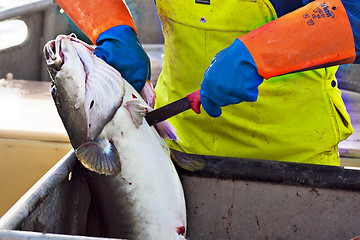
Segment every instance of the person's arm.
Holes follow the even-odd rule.
[[[150,78],[151,74],[150,70],[150,62],[149,58],[143,49],[137,37],[137,32],[135,24],[127,7],[122,0],[93,0],[89,1],[81,0],[55,0],[56,2],[93,43],[97,45],[94,53],[120,72],[125,79],[138,91],[140,92],[144,85],[146,80]]]
[[[258,87],[264,79],[285,74],[341,64],[353,63],[356,58],[354,36],[345,8],[340,0],[313,1],[307,5],[268,23],[236,39],[233,44],[216,55],[211,64],[204,74],[204,79],[201,85],[200,95],[202,104],[206,112],[213,117],[221,116],[221,107],[226,105],[239,103],[243,101],[256,101],[258,94]]]

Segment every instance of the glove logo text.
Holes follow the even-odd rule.
[[[327,17],[330,18],[334,18],[335,16],[335,14],[333,10],[336,10],[336,7],[334,7],[330,8],[326,3],[322,3],[321,5],[313,10],[312,13],[305,13],[303,16],[303,18],[308,19],[307,24],[310,25],[314,25],[315,23],[315,19],[319,19]]]

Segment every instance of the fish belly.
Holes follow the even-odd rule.
[[[185,239],[178,233],[180,229],[186,228],[186,214],[185,201],[182,186],[173,164],[169,156],[169,151],[165,143],[161,141],[155,130],[146,124],[141,125],[139,129],[134,128],[131,124],[128,125],[123,122],[127,115],[126,110],[119,109],[112,122],[108,124],[108,132],[117,134],[110,136],[120,155],[121,167],[121,172],[114,176],[96,176],[97,180],[106,181],[98,194],[97,193],[100,204],[107,214],[108,231],[110,232],[109,237],[124,237],[131,239]],[[106,191],[111,191],[109,199],[103,199],[100,195],[107,195]],[[110,226],[115,225],[114,221],[120,224],[114,229],[110,229]],[[116,124],[116,119],[122,119],[121,124]],[[114,219],[110,224],[108,219]],[[116,234],[124,234],[120,236]]]
[[[148,142],[151,143],[147,148],[142,141],[147,134],[142,133],[140,138],[134,142],[138,143],[134,147],[134,151],[128,152],[134,157],[130,160],[123,164],[122,172],[117,177],[119,181],[123,181],[122,186],[126,188],[127,195],[133,205],[133,216],[136,228],[135,231],[139,239],[178,239],[177,229],[186,226],[186,214],[184,196],[182,186],[176,171],[169,156],[169,152],[160,144],[150,138],[152,136],[147,136]],[[151,134],[153,129],[147,128]],[[158,137],[152,134],[154,138]]]

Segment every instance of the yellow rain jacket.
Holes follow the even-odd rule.
[[[286,75],[265,80],[259,87],[259,94],[257,102],[244,102],[222,108],[224,113],[218,118],[211,118],[203,111],[199,116],[190,110],[180,114],[170,119],[178,134],[181,141],[168,143],[171,148],[188,153],[197,154],[308,163],[331,165],[339,165],[338,142],[348,137],[353,131],[348,113],[342,100],[335,76],[337,67],[331,67]],[[156,0],[158,12],[162,22],[165,41],[163,68],[156,87],[157,95],[156,108],[181,98],[200,88],[200,84],[203,79],[203,75],[216,53],[230,45],[235,38],[248,32],[277,18],[275,10],[268,0]]]

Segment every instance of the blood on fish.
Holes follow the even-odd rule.
[[[132,96],[134,99],[138,99],[137,98],[133,93]]]
[[[127,181],[126,179],[122,177],[121,179],[123,180],[130,185],[132,185],[132,183]]]
[[[185,233],[185,227],[183,226],[179,227],[177,227],[177,232],[178,234],[183,236]]]
[[[157,133],[161,136],[161,133],[158,128],[156,124],[154,125],[153,126]]]

